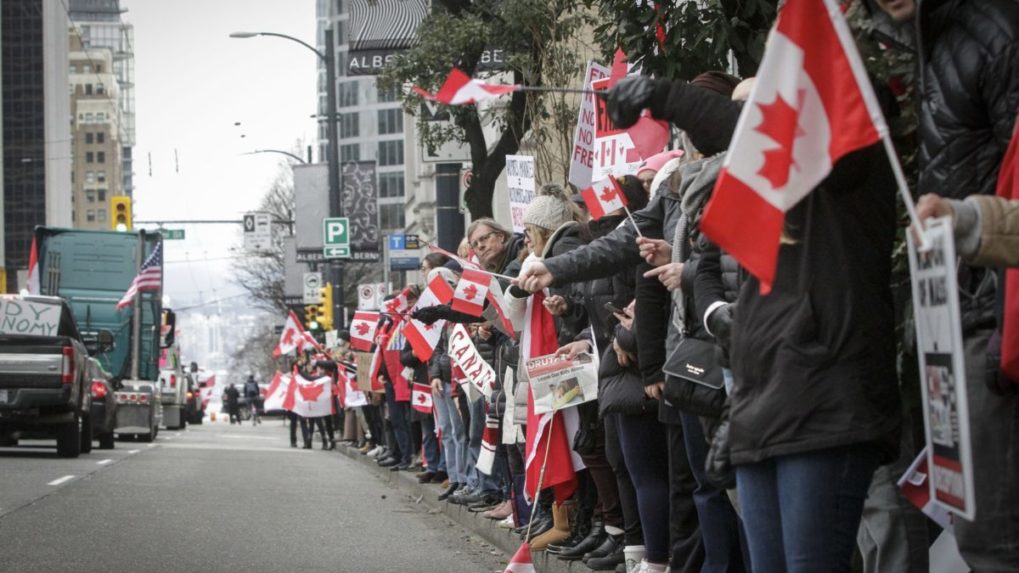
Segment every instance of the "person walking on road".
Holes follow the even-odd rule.
[[[240,393],[236,387],[235,384],[231,383],[224,393],[225,400],[229,417],[230,424],[241,423],[239,411],[239,403]]]
[[[260,397],[260,390],[258,385],[256,382],[253,374],[249,374],[244,386],[244,395],[251,409],[252,422],[254,426],[261,422],[258,410],[258,400]]]

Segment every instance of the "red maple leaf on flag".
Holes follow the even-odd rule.
[[[422,394],[418,394],[417,399],[418,402],[422,404],[423,404],[427,401],[426,397]]]
[[[470,284],[462,291],[467,300],[473,300],[478,293],[478,290],[474,284]]]
[[[609,185],[604,188],[604,192],[599,197],[603,203],[607,204],[611,202],[615,199],[616,195],[616,191],[614,185]]]
[[[799,107],[795,108],[788,104],[780,94],[776,96],[775,101],[770,104],[757,104],[762,114],[762,122],[754,129],[779,144],[778,148],[764,151],[765,162],[757,173],[767,179],[775,189],[780,189],[785,186],[788,181],[791,170],[796,165],[793,155],[795,139],[805,133],[799,126],[799,108],[802,104],[804,96],[802,89],[799,93]]]
[[[284,334],[283,343],[290,346],[293,342],[293,338],[295,331],[292,329],[287,329]]]
[[[300,393],[303,400],[308,402],[317,401],[318,397],[324,392],[325,386],[321,384],[307,386],[299,385],[299,383],[297,388]]]
[[[428,324],[424,326],[425,330],[426,330],[430,331],[434,329],[434,323],[432,324]]]
[[[369,326],[365,323],[361,322],[363,323],[360,323],[355,327],[359,335],[363,336],[367,334],[369,330]]]

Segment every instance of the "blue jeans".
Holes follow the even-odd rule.
[[[658,564],[668,563],[670,555],[670,524],[669,505],[661,501],[669,498],[669,476],[667,428],[654,417],[643,415],[616,415],[618,437],[626,467],[633,484],[642,528],[646,561]]]
[[[753,571],[759,573],[848,572],[866,497],[873,474],[879,463],[879,454],[875,447],[865,444],[847,446],[772,458],[758,463],[736,466],[738,489]]]
[[[458,408],[452,396],[452,385],[445,384],[438,396],[433,393],[436,416],[442,431],[443,452],[450,481],[455,483],[466,484],[467,480],[467,466],[468,456],[466,430]]]
[[[435,432],[436,424],[433,416],[430,414],[423,417],[420,424],[425,461],[424,465],[426,470],[433,473],[446,470],[446,466]]]
[[[412,451],[409,421],[409,403],[405,402],[397,402],[395,399],[395,394],[391,383],[385,383],[385,390],[387,406],[390,420],[399,451],[399,459],[402,464],[409,464],[412,458]]]
[[[697,416],[681,413],[681,423],[684,442],[691,470],[697,485],[692,497],[695,505],[702,536],[705,557],[701,571],[705,573],[712,572],[740,572],[746,569],[743,556],[741,523],[726,492],[718,489],[708,483],[705,474],[705,468],[708,446],[700,420]]]

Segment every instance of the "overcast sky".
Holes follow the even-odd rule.
[[[253,150],[271,148],[291,151],[300,139],[306,146],[315,142],[316,87],[317,57],[299,44],[278,38],[230,39],[229,34],[235,31],[275,32],[295,36],[315,46],[315,0],[121,0],[125,20],[134,25],[137,143],[134,152],[135,190],[134,217],[139,220],[205,219],[239,219],[244,212],[254,209],[277,173],[283,156],[275,154],[242,155]],[[229,248],[240,248],[240,226],[167,225],[186,229],[187,240],[165,242],[166,292],[176,307],[238,294],[230,272]]]

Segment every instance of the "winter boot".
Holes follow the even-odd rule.
[[[531,550],[538,551],[544,550],[551,543],[560,543],[566,540],[570,535],[570,522],[571,510],[573,506],[565,504],[561,505],[554,503],[552,507],[553,521],[553,527],[543,534],[534,538],[530,543]]]

